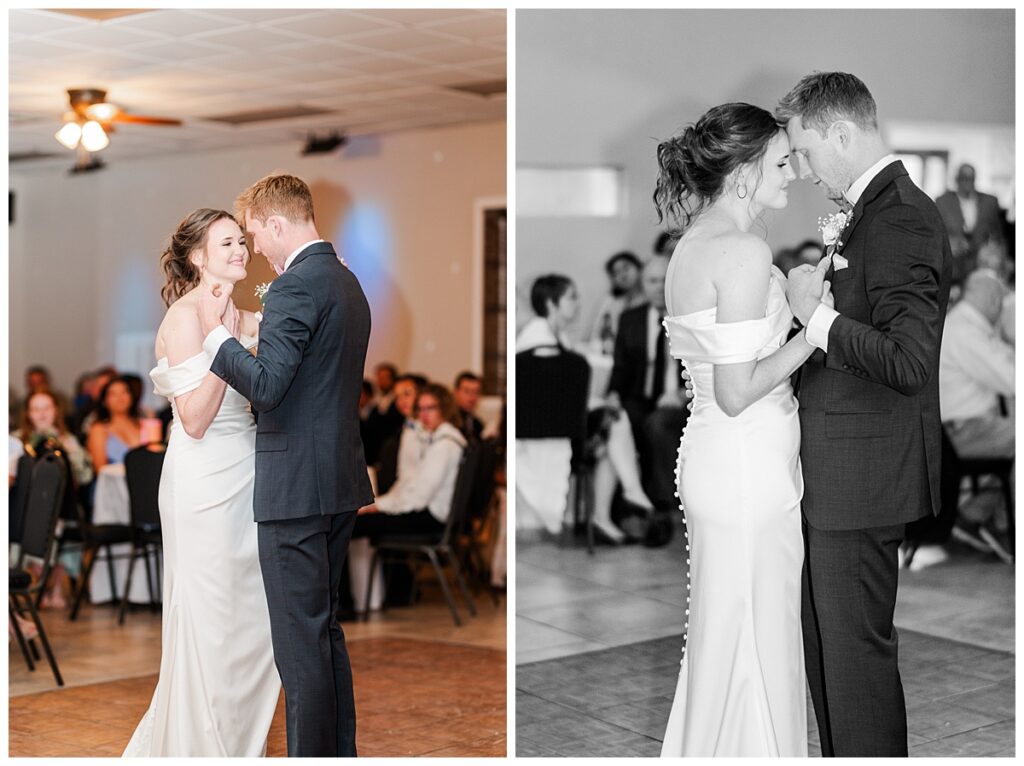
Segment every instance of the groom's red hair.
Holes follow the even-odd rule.
[[[314,218],[312,195],[308,185],[301,179],[292,175],[280,173],[264,177],[242,192],[235,201],[235,211],[240,224],[244,225],[246,212],[264,224],[270,215],[279,215],[295,223],[313,222]]]

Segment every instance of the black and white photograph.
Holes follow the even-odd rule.
[[[516,14],[515,417],[515,754],[520,757],[1012,757],[1014,753],[1015,231],[1014,10],[678,10],[521,10]]]
[[[148,8],[12,9],[9,18],[9,573],[8,748],[13,757],[502,757],[506,755],[507,675],[505,446],[506,378],[506,9]]]

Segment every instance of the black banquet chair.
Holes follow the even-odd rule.
[[[458,627],[462,622],[443,568],[446,559],[451,566],[454,577],[470,615],[476,616],[476,609],[460,569],[456,538],[466,519],[481,460],[481,445],[472,443],[467,446],[462,455],[455,484],[451,508],[444,528],[440,536],[434,535],[400,535],[381,537],[374,542],[374,554],[369,572],[375,572],[379,561],[405,560],[411,563],[426,558],[432,565],[455,623]],[[369,620],[369,605],[371,601],[374,577],[370,576],[367,586],[365,620]]]
[[[20,551],[15,565],[9,568],[9,615],[18,645],[30,670],[34,672],[35,666],[30,649],[35,649],[21,631],[15,616],[28,613],[37,631],[39,639],[58,686],[64,683],[37,608],[36,601],[49,578],[56,552],[55,530],[69,482],[64,460],[59,454],[48,453],[39,457],[32,466],[22,522]],[[42,574],[34,584],[26,568],[27,556],[43,560]]]
[[[143,445],[127,452],[124,459],[126,481],[128,486],[132,551],[129,557],[128,569],[119,617],[119,624],[124,624],[135,561],[141,557],[144,561],[151,608],[156,612],[160,590],[160,556],[162,548],[162,537],[158,504],[159,486],[165,451],[163,445]],[[154,563],[152,574],[150,564],[151,558]]]

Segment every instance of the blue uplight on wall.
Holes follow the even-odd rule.
[[[388,279],[393,256],[392,232],[383,210],[372,204],[363,202],[354,204],[345,216],[333,241],[340,243],[340,253],[359,280],[372,305],[387,297]]]

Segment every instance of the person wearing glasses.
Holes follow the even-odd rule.
[[[418,464],[408,474],[400,474],[389,490],[376,498],[374,503],[360,509],[352,537],[370,537],[372,541],[383,535],[402,534],[441,533],[448,518],[461,456],[468,442],[460,431],[459,413],[451,393],[442,385],[429,383],[421,389],[416,402],[416,416],[424,430],[425,450]]]

